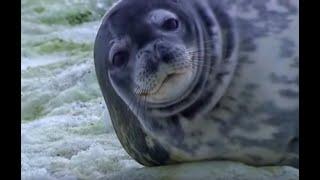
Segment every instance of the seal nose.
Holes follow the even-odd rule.
[[[152,74],[158,71],[159,61],[156,54],[156,51],[153,50],[153,45],[150,45],[142,49],[138,52],[136,58],[137,56],[137,65],[141,67],[147,75],[148,74]]]
[[[174,59],[174,57],[169,47],[164,45],[164,44],[158,41],[156,42],[155,42],[153,46],[153,50],[156,56],[156,59],[159,61],[161,61],[165,63],[168,63]]]

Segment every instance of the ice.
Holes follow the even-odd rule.
[[[22,179],[29,180],[63,179],[67,180],[80,179],[97,179],[122,170],[141,166],[136,162],[125,152],[115,134],[97,82],[94,69],[92,48],[95,36],[104,12],[112,2],[96,0],[89,1],[63,0],[25,0],[21,2],[22,7],[21,11],[22,15],[21,76],[21,166]],[[79,13],[91,11],[90,17],[83,22],[66,24],[63,18],[70,18],[70,7],[74,7],[72,11],[72,17]]]

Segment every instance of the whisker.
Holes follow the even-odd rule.
[[[142,98],[136,98],[137,102],[135,106],[134,107],[134,111],[136,111],[137,116],[138,116],[144,119],[146,114],[145,111],[146,113],[146,106],[145,104],[146,100],[146,96],[142,96]],[[134,93],[137,94],[146,93],[146,90],[139,87],[137,87],[134,89]]]
[[[208,63],[209,64],[201,64],[198,62],[186,61],[185,63],[189,65],[203,66],[207,67],[211,67],[213,65]]]

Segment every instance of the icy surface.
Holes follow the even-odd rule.
[[[168,180],[166,179],[175,180],[299,180],[299,170],[291,167],[283,166],[274,166],[254,167],[246,165],[242,163],[233,162],[229,161],[204,161],[202,162],[197,162],[174,165],[163,166],[144,168],[128,170],[122,171],[113,175],[108,177],[100,178],[101,180],[106,178],[110,180],[127,180],[130,176],[130,180]]]
[[[21,165],[22,179],[37,179],[41,180],[52,179],[97,179],[101,177],[106,177],[110,174],[135,167],[141,167],[124,151],[115,135],[98,86],[94,70],[92,50],[95,36],[101,18],[112,2],[107,0],[22,0],[21,5],[22,21],[21,72],[22,76],[21,83],[21,120],[22,124],[21,133],[22,153]]]

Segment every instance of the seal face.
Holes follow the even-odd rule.
[[[255,165],[276,164],[290,164],[297,159],[296,153],[286,150],[298,136],[295,132],[287,132],[277,125],[264,124],[265,119],[277,119],[276,112],[287,113],[275,106],[275,111],[270,112],[269,108],[263,108],[268,100],[273,102],[272,97],[257,98],[254,105],[238,93],[246,87],[248,93],[254,92],[263,95],[262,91],[253,89],[261,84],[259,78],[246,76],[253,73],[242,70],[241,58],[251,59],[257,50],[240,50],[250,42],[255,43],[253,38],[241,38],[244,29],[248,27],[246,19],[233,13],[232,7],[240,5],[221,4],[215,1],[175,0],[122,0],[112,7],[103,20],[96,39],[94,57],[98,80],[109,110],[113,124],[120,141],[129,154],[139,162],[145,165],[157,165],[208,159],[221,159],[236,160]],[[257,69],[265,65],[256,63],[247,63],[245,69]],[[294,115],[286,123],[295,126],[298,121]],[[284,138],[274,141],[278,132]],[[246,113],[233,107],[241,107],[245,109]],[[271,73],[271,67],[261,72]],[[291,101],[292,107],[296,107],[296,101]],[[247,129],[255,129],[249,133],[245,133]],[[265,144],[261,143],[264,139],[269,141]]]
[[[157,9],[146,13],[141,14],[142,21],[138,22],[142,25],[136,29],[131,29],[131,32],[125,32],[122,34],[115,34],[111,41],[111,48],[109,54],[109,62],[110,71],[109,75],[114,87],[118,88],[118,92],[124,92],[120,95],[129,103],[129,99],[126,95],[134,96],[135,100],[139,100],[152,104],[166,104],[181,98],[186,92],[190,86],[194,81],[196,76],[196,72],[192,65],[192,53],[194,40],[186,36],[191,33],[185,26],[185,22],[172,12],[162,9]],[[121,29],[129,29],[134,24],[126,24],[127,28],[120,25],[111,25],[111,29],[117,26]],[[109,18],[111,24],[119,18],[116,13]],[[122,83],[127,80],[131,80],[125,85],[130,87],[121,88]],[[119,12],[119,16],[127,15]],[[141,28],[144,29],[145,32],[141,32]],[[139,37],[137,39],[132,37]]]

